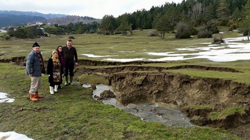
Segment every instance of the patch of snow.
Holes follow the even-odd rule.
[[[17,132],[11,131],[9,132],[0,132],[0,140],[34,140],[30,138],[29,139],[26,135],[15,133]]]
[[[144,58],[140,58],[126,59],[118,59],[106,58],[108,59],[104,59],[104,61],[110,61],[123,62],[127,62],[138,61],[142,61],[143,59]]]
[[[7,103],[14,102],[15,99],[12,99],[7,97],[7,93],[0,92],[0,103],[9,102]]]
[[[181,56],[177,57],[167,57],[156,59],[147,59],[150,61],[172,61],[183,60],[185,59]]]
[[[95,58],[106,57],[110,57],[112,55],[103,55],[105,56],[91,54],[80,54],[82,55],[86,55],[84,56]]]

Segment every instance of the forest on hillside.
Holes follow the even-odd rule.
[[[153,6],[149,10],[141,9],[143,10],[138,10],[132,13],[125,13],[116,18],[112,15],[105,15],[102,19],[100,23],[96,22],[85,24],[81,22],[77,23],[70,23],[67,25],[56,25],[52,27],[44,25],[45,31],[50,34],[71,34],[78,33],[76,34],[89,33],[98,33],[111,35],[113,34],[120,33],[126,35],[128,31],[132,36],[132,30],[137,29],[143,30],[144,29],[156,29],[158,35],[163,38],[166,32],[171,32],[176,29],[176,38],[187,38],[192,35],[197,34],[201,37],[212,37],[212,34],[220,32],[216,26],[228,26],[229,30],[238,29],[246,34],[244,35],[249,35],[250,21],[250,0],[184,0],[180,3],[166,3],[162,5],[157,7]],[[203,27],[199,30],[196,30],[195,27]],[[12,36],[15,36],[13,32],[12,31]]]

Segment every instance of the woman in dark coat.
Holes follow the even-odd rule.
[[[63,54],[62,46],[60,45],[57,47],[58,57],[61,63],[63,70],[64,72],[65,68],[65,62]],[[62,81],[62,72],[61,75],[61,81],[60,81],[58,89],[59,89],[63,88],[61,87]]]
[[[62,70],[62,66],[59,59],[57,50],[52,52],[52,57],[48,60],[47,67],[47,73],[49,77],[48,80],[49,78],[50,87],[49,85],[50,92],[51,94],[55,94],[53,93],[58,91],[57,90],[62,78],[61,77]]]

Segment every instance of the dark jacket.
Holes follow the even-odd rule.
[[[48,61],[47,66],[47,73],[49,76],[49,82],[52,83],[53,83],[54,79],[53,81],[53,69],[54,65],[53,67],[53,61],[51,57]],[[60,73],[61,79],[59,83],[60,85],[62,82],[62,77],[63,69],[61,64],[61,68],[59,69],[61,69]]]
[[[63,49],[63,53],[65,54],[63,54],[65,62],[75,62],[73,61],[77,62],[78,61],[77,52],[75,48],[73,47],[72,46],[69,50],[67,46],[66,46],[61,49]],[[75,57],[75,61],[74,59]]]
[[[31,74],[36,77],[42,76],[40,75],[43,73],[45,73],[45,69],[43,64],[43,68],[41,71],[41,65],[39,59],[39,58],[36,53],[35,51],[34,53],[33,49],[28,55],[27,57],[26,66],[26,73],[27,75]],[[42,63],[44,64],[43,58],[41,53],[39,52],[40,55],[42,59]]]

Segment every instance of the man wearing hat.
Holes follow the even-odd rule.
[[[32,51],[28,54],[26,64],[26,73],[31,79],[31,84],[29,92],[30,96],[30,100],[33,101],[37,101],[38,99],[36,98],[43,98],[43,96],[39,95],[38,92],[41,86],[42,82],[41,77],[43,72],[44,74],[45,72],[45,71],[43,59],[42,54],[40,52],[40,47],[38,43],[36,42],[35,42],[32,47]]]

